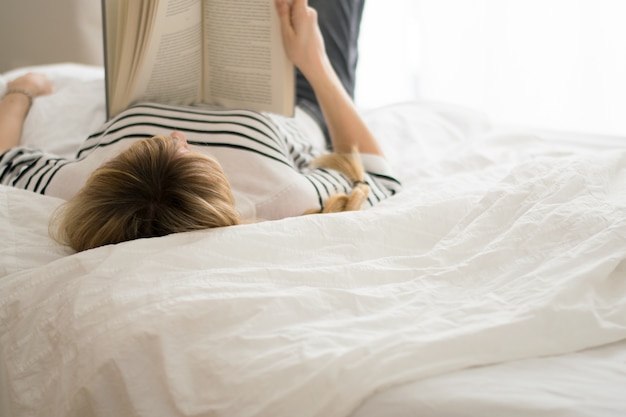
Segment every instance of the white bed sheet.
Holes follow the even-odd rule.
[[[371,396],[351,417],[381,417],[385,416],[402,417],[451,417],[484,416],[524,417],[533,416],[568,417],[622,417],[624,413],[626,385],[626,343],[622,342],[570,354],[507,362],[500,364],[473,368],[421,380],[390,389]]]
[[[75,254],[49,240],[46,221],[59,200],[0,186],[0,416],[295,416],[485,415],[499,411],[507,415],[600,415],[624,415],[626,407],[616,396],[625,376],[624,345],[626,331],[626,145],[619,142],[599,149],[560,142],[526,132],[494,132],[485,118],[469,110],[443,104],[407,103],[364,112],[405,186],[404,192],[368,211],[304,217],[136,241]],[[37,68],[57,78],[58,94],[41,100],[32,110],[25,131],[25,141],[35,145],[54,143],[60,153],[70,153],[80,139],[103,120],[102,70],[70,64]],[[574,386],[587,391],[587,401],[565,398]],[[483,383],[494,391],[476,388]]]

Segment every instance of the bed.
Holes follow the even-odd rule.
[[[362,111],[403,183],[403,192],[371,209],[359,212],[307,216],[135,241],[74,253],[48,237],[48,219],[61,201],[0,185],[0,416],[153,416],[322,416],[326,417],[439,416],[625,416],[626,408],[626,139],[500,126],[476,111],[445,103],[407,102]],[[58,92],[36,101],[25,127],[23,142],[70,155],[84,137],[104,122],[103,69],[71,63],[34,67],[54,79]],[[6,72],[0,79],[0,91],[6,81],[32,67]]]

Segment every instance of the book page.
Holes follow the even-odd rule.
[[[139,15],[133,15],[129,13],[127,23],[131,23],[128,34],[131,35],[126,38],[121,38],[121,42],[125,43],[129,40],[136,39],[135,48],[122,48],[122,60],[125,62],[131,62],[129,74],[125,74],[128,85],[125,91],[128,91],[134,85],[139,73],[141,69],[140,65],[143,61],[144,55],[143,51],[147,50],[151,37],[155,23],[155,18],[157,10],[149,0],[144,0],[139,2],[139,9],[135,9]],[[134,22],[146,23],[144,24],[134,24]],[[120,81],[120,74],[118,73],[118,81]]]
[[[117,78],[115,74],[117,71],[119,59],[116,56],[118,41],[118,25],[120,25],[118,17],[118,0],[102,0],[101,4],[103,20],[103,39],[104,43],[103,47],[104,55],[105,79],[105,89],[107,108],[107,119],[113,95],[112,90]]]
[[[202,36],[202,25],[201,0],[159,0],[164,7],[160,7],[156,18],[158,22],[151,36],[152,42],[145,52],[141,66],[142,70],[134,81],[135,85],[130,102],[143,101],[152,101],[173,104],[187,104],[201,100],[202,92],[202,50],[201,46]]]
[[[283,49],[279,23],[273,0],[204,0],[205,34],[204,42],[205,54],[205,78],[204,83],[205,101],[231,108],[243,108],[292,115],[294,108],[294,70]]]
[[[108,37],[114,45],[108,47],[107,55],[113,58],[115,66],[107,65],[108,105],[108,116],[112,117],[135,102],[142,101],[152,101],[164,103],[189,103],[202,100],[202,47],[202,5],[201,0],[134,0],[130,1],[104,0],[116,3],[116,7],[107,7],[112,11],[116,11],[115,20],[108,18],[107,31],[117,25],[116,37]]]
[[[111,58],[111,65],[107,65],[107,83],[110,94],[108,102],[108,116],[110,117],[125,109],[130,103],[130,92],[133,86],[133,80],[137,78],[140,63],[143,56],[142,52],[146,49],[149,42],[156,12],[155,4],[149,0],[138,0],[130,2],[123,2],[114,1],[117,6],[109,8],[116,14],[107,15],[105,32],[109,32],[116,28],[113,45],[108,45],[107,57]]]

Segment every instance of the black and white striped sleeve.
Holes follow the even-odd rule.
[[[40,150],[26,147],[16,147],[6,151],[0,155],[0,184],[11,186],[44,194],[47,185],[60,166],[66,162],[66,159],[44,152]]]
[[[377,199],[379,201],[395,194],[400,191],[402,187],[401,182],[394,176],[388,161],[382,156],[370,154],[361,154],[361,158],[366,176],[366,180],[369,184],[374,195],[378,195]]]

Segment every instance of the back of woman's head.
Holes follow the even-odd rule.
[[[80,191],[70,200],[63,205],[55,215],[51,228],[52,235],[59,241],[78,251],[139,238],[157,237],[173,233],[239,224],[240,220],[229,184],[219,164],[210,157],[192,152],[181,152],[175,138],[158,136],[153,138],[137,142],[129,148],[94,171]]]

